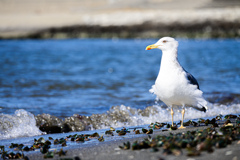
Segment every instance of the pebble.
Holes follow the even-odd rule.
[[[228,151],[224,154],[227,156],[232,154],[232,151]]]
[[[127,157],[130,159],[134,159],[134,157],[135,156],[131,155]]]

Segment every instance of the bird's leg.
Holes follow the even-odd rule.
[[[181,126],[178,128],[181,129],[187,128],[183,126],[183,123],[185,111],[185,106],[183,104],[183,108],[182,106],[183,110],[182,108],[182,117]]]
[[[173,107],[171,105],[171,110],[172,122],[172,127],[173,125],[173,118],[174,112],[173,111]]]

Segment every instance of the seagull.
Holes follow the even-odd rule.
[[[184,129],[183,123],[185,111],[185,106],[193,107],[198,110],[206,112],[208,102],[202,96],[203,92],[200,90],[199,85],[196,79],[181,66],[177,58],[178,52],[178,42],[174,38],[168,37],[164,37],[160,39],[154,44],[150,45],[146,47],[146,50],[157,49],[162,50],[162,54],[160,70],[155,83],[150,90],[150,92],[156,94],[157,98],[164,102],[171,109],[172,123],[173,127],[173,114],[174,116],[173,107],[176,106],[182,106],[182,118],[181,125],[178,129]]]

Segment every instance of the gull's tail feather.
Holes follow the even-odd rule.
[[[207,107],[208,102],[205,100],[204,99],[204,104],[199,104],[198,102],[198,105],[194,106],[190,106],[199,111],[201,111],[206,112],[208,109],[208,105]]]
[[[203,98],[199,98],[201,99],[198,99],[198,102],[197,107],[193,107],[196,109],[200,111],[206,112],[207,111],[209,107],[207,105],[210,103]]]
[[[207,107],[206,106],[202,106],[201,108],[194,106],[190,106],[193,108],[199,111],[207,112],[205,111],[207,111]]]
[[[206,112],[206,108],[208,107],[203,106],[205,107],[202,107],[201,111]]]

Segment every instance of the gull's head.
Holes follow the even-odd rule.
[[[146,50],[149,50],[157,48],[163,51],[171,50],[173,49],[177,49],[178,45],[178,43],[174,38],[168,37],[164,37],[160,39],[154,44],[150,45],[146,47]]]

